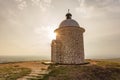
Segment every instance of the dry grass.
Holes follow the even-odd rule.
[[[15,80],[20,77],[25,76],[25,75],[30,73],[31,70],[27,68],[21,68],[17,66],[7,66],[3,67],[0,67],[0,80]]]
[[[120,63],[116,62],[102,61],[89,60],[91,64],[87,65],[61,65],[63,66],[58,65],[60,66],[56,65],[58,66],[54,65],[50,66],[51,71],[52,70],[49,74],[45,76],[43,80],[119,80],[120,78]]]
[[[31,74],[36,74],[34,75],[40,74],[41,69],[43,71],[47,69],[49,65],[46,65],[42,64],[42,61],[27,61],[25,62],[17,62],[0,64],[0,80],[18,80],[16,79],[20,80],[24,80],[26,75],[28,76]],[[27,79],[30,80],[34,80],[32,79]],[[27,75],[28,73],[29,75]]]

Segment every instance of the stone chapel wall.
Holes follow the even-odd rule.
[[[56,56],[59,60],[56,59],[55,61],[58,63],[71,64],[79,64],[84,62],[84,50],[83,39],[83,35],[84,29],[79,27],[66,27],[62,28],[59,28],[54,31],[59,35],[56,36],[56,40],[60,42],[61,42],[61,48],[56,51],[56,53],[53,53],[53,56]],[[57,54],[58,52],[59,54],[59,55]],[[55,55],[56,54],[58,55]]]

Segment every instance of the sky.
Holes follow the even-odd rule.
[[[97,58],[101,59],[106,58],[120,58],[120,0],[0,0],[0,56],[4,55],[13,56],[37,56],[50,58],[51,54],[51,46],[50,46],[52,39],[53,31],[57,28],[58,28],[60,23],[64,20],[68,9],[70,9],[70,13],[72,14],[72,18],[78,22],[80,26],[81,27],[85,28],[84,38],[84,42],[85,58]]]

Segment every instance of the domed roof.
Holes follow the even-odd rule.
[[[65,20],[64,20],[60,23],[59,27],[71,26],[75,27],[79,27],[79,25],[75,20],[71,19],[67,19]]]
[[[66,20],[64,20],[60,23],[59,27],[71,26],[75,27],[79,27],[79,24],[76,22],[78,21],[76,21],[72,19],[71,20],[72,14],[68,12],[66,15]]]

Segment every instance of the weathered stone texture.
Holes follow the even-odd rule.
[[[55,33],[57,33],[56,40],[53,40],[51,45],[52,51],[51,49],[52,56],[51,54],[52,62],[54,63],[69,64],[79,64],[84,63],[84,52],[83,37],[83,32],[86,30],[82,29],[84,28],[71,26],[67,26],[65,27],[61,27],[55,30]]]

